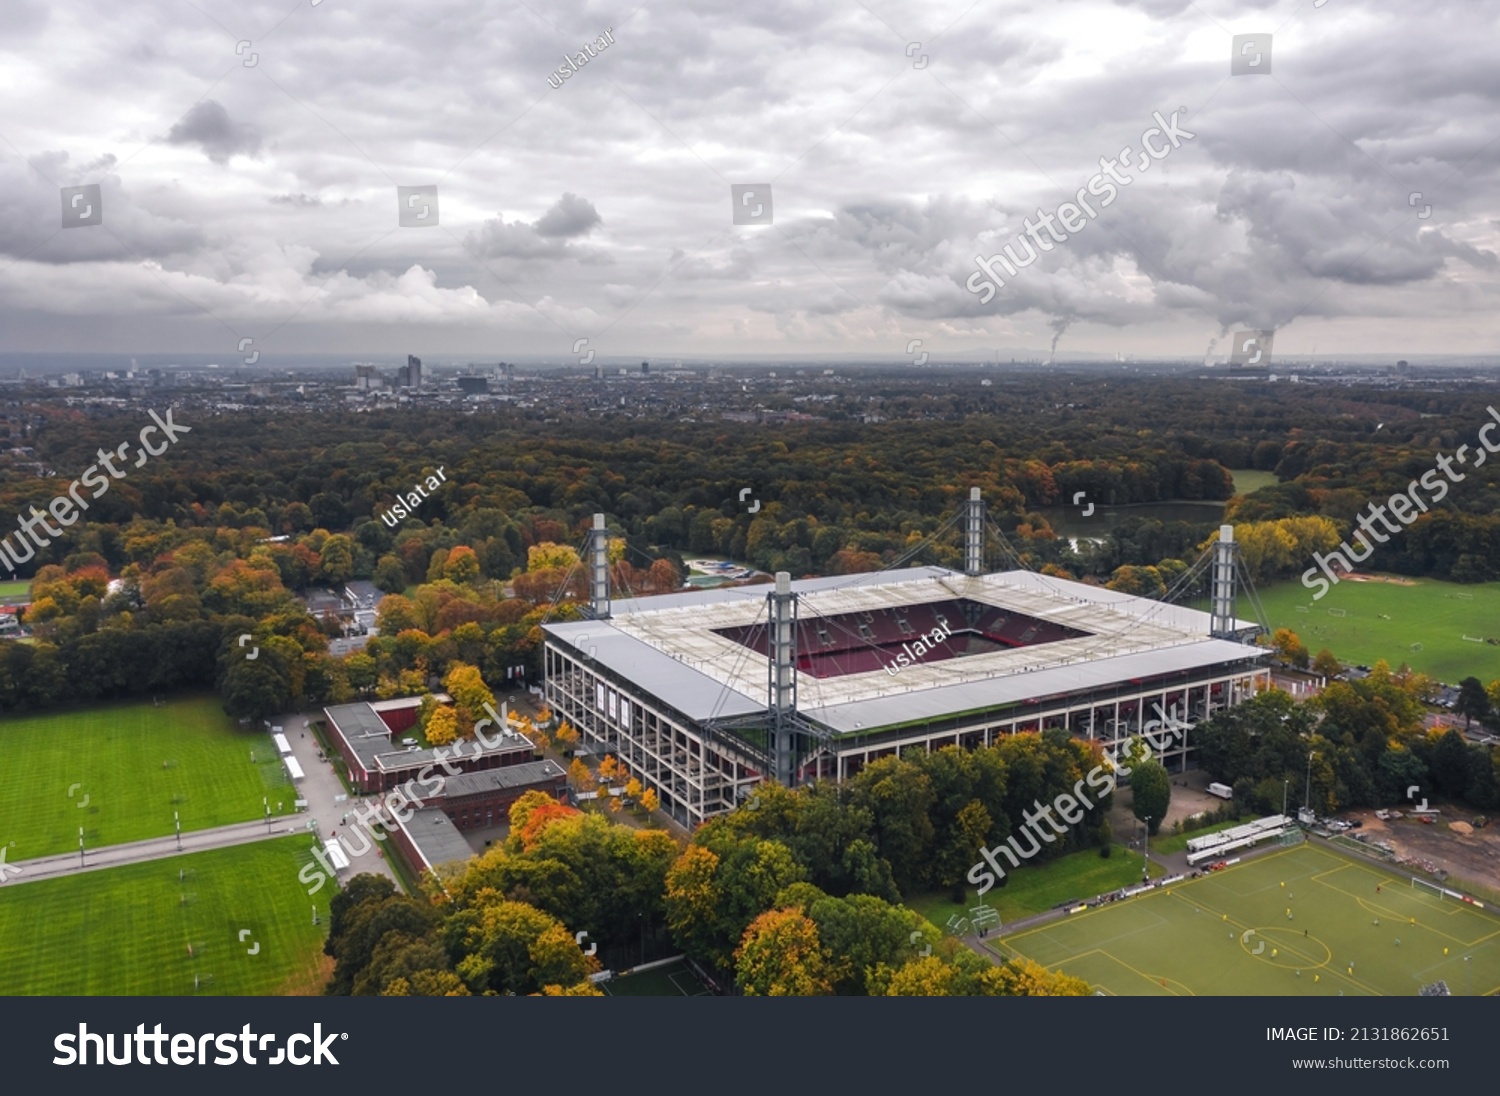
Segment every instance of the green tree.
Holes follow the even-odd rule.
[[[1465,730],[1469,729],[1473,720],[1477,719],[1483,722],[1490,716],[1490,701],[1484,685],[1478,678],[1470,675],[1459,682],[1459,694],[1454,709],[1465,717]]]
[[[1133,767],[1130,777],[1130,785],[1133,795],[1132,812],[1138,820],[1149,821],[1149,833],[1156,834],[1166,816],[1171,797],[1171,781],[1166,769],[1157,761],[1149,760]]]
[[[354,542],[347,534],[338,534],[329,537],[325,542],[319,555],[320,561],[319,576],[321,580],[340,587],[354,575]]]
[[[407,582],[406,570],[400,559],[393,554],[387,554],[380,557],[375,569],[373,577],[373,584],[387,595],[401,593],[406,588]]]

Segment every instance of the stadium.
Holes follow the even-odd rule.
[[[781,573],[774,585],[711,589],[610,603],[603,517],[596,515],[588,556],[591,573],[590,620],[543,625],[545,692],[552,710],[578,728],[587,751],[614,754],[659,795],[663,808],[690,827],[738,805],[764,779],[791,786],[817,779],[846,780],[871,761],[904,751],[987,745],[1000,735],[1056,729],[1114,748],[1155,720],[1193,725],[1269,685],[1268,651],[1249,644],[1260,626],[1234,617],[1237,553],[1229,526],[1185,577],[1190,580],[1212,566],[1212,613],[1023,570],[981,573],[986,518],[976,490],[965,510],[965,572],[930,566],[792,581]],[[1156,757],[1176,772],[1188,768],[1194,744],[1190,730],[1163,744]]]

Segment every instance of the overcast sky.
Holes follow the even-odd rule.
[[[1280,0],[1276,2],[1035,0],[769,0],[626,4],[423,0],[5,0],[0,50],[0,350],[235,353],[241,338],[268,355],[301,352],[570,356],[576,339],[605,355],[865,352],[899,356],[915,338],[929,351],[1045,346],[1061,332],[1060,350],[1192,357],[1241,327],[1275,329],[1277,354],[1387,353],[1395,357],[1499,351],[1500,213],[1499,5],[1478,0]],[[1038,212],[1072,200],[1127,145],[1137,149],[1157,110],[1193,134],[1118,189],[1118,197],[983,303],[964,283]],[[437,186],[436,227],[399,227],[397,186]],[[99,184],[102,224],[63,228],[61,188]],[[770,184],[771,224],[732,224],[732,184]],[[1230,75],[1234,35],[1270,35],[1269,74]],[[614,42],[554,88],[547,77],[609,29]]]

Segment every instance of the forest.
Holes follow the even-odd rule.
[[[664,420],[551,420],[540,409],[259,412],[177,412],[193,432],[163,458],[134,469],[29,564],[31,641],[0,646],[0,711],[186,689],[219,688],[231,713],[252,718],[283,707],[413,691],[460,659],[491,675],[520,664],[537,674],[541,620],[567,619],[582,582],[575,553],[594,512],[607,514],[618,596],[674,590],[685,576],[684,557],[703,552],[797,575],[863,572],[904,562],[960,565],[957,533],[932,539],[976,485],[1010,548],[991,552],[991,567],[1020,565],[1160,597],[1213,537],[1218,518],[1196,523],[1133,518],[1075,551],[1036,511],[1083,493],[1102,504],[1221,500],[1257,582],[1297,575],[1348,534],[1357,513],[1430,467],[1432,453],[1472,442],[1487,405],[1469,394],[1120,377],[1046,378],[1011,376],[973,400],[895,390],[881,403],[886,421],[778,424]],[[1471,583],[1500,577],[1500,461],[1492,463],[1375,553],[1368,566]],[[134,425],[135,413],[37,402],[9,412],[26,425],[39,458],[60,477],[76,475]],[[299,596],[367,578],[388,594],[381,634],[362,655],[328,657],[329,625],[309,615]],[[58,479],[5,472],[0,505],[20,515],[54,497]],[[378,517],[441,466],[447,481],[394,528]],[[1232,470],[1274,471],[1277,483],[1236,497]],[[269,656],[251,663],[229,657],[238,636],[249,633]],[[761,504],[753,512],[738,499],[748,486]]]

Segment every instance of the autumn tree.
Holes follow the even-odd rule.
[[[439,705],[434,709],[429,717],[425,733],[429,745],[436,747],[446,746],[457,740],[459,735],[457,714],[451,706]]]
[[[817,926],[802,912],[788,909],[767,911],[754,919],[747,928],[741,944],[735,953],[735,969],[737,984],[746,996],[805,996],[828,995],[832,993],[827,961],[819,940]]]
[[[597,788],[597,780],[581,758],[573,758],[568,770],[568,780],[578,790],[585,793],[593,791]]]

